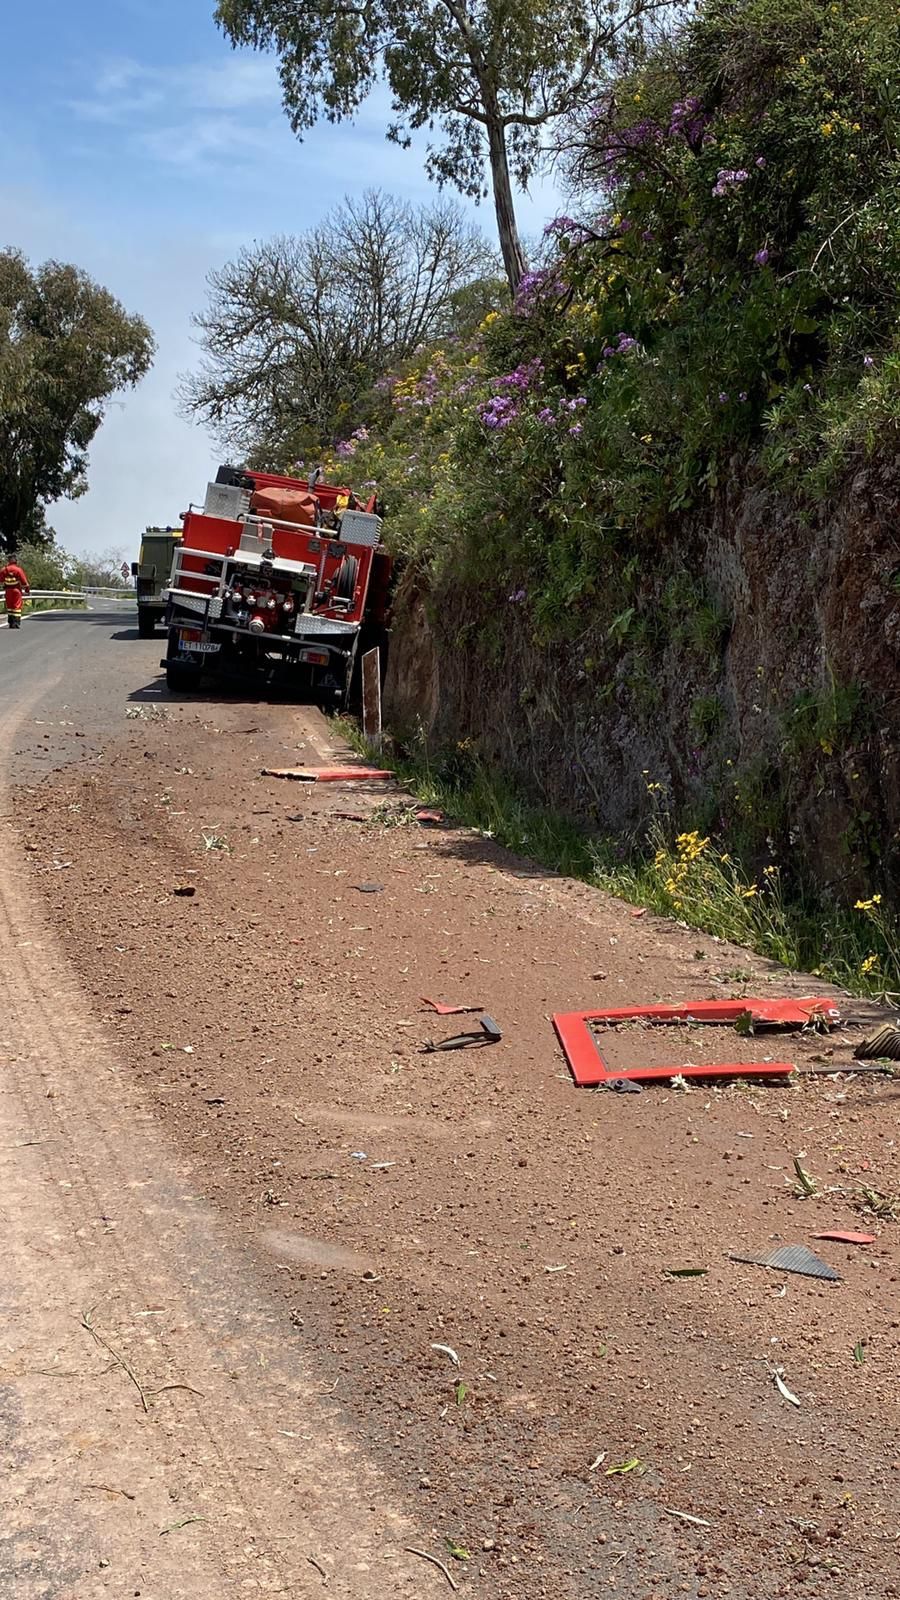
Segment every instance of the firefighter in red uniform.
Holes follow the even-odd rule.
[[[0,583],[5,591],[5,602],[9,628],[20,628],[23,604],[23,596],[31,593],[27,576],[20,566],[11,561],[0,567]]]

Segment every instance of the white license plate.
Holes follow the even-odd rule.
[[[180,641],[182,651],[193,653],[214,653],[219,651],[221,645],[217,642],[205,641],[198,638],[195,630],[181,630]]]

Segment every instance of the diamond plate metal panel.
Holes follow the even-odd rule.
[[[347,638],[358,632],[359,624],[340,621],[307,613],[302,613],[297,617],[295,632],[300,636]]]
[[[380,541],[382,519],[373,513],[347,510],[343,514],[340,521],[340,539],[347,543],[370,548],[377,546]]]
[[[840,1281],[840,1275],[806,1246],[801,1245],[779,1247],[765,1255],[756,1256],[731,1253],[729,1259],[746,1264],[752,1264],[785,1272],[808,1276],[829,1281]]]

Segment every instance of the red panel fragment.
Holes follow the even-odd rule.
[[[422,1003],[430,1008],[439,1015],[448,1016],[483,1011],[483,1005],[448,1005],[425,996],[421,997]]]
[[[865,1245],[876,1242],[876,1235],[872,1234],[841,1231],[829,1231],[812,1235],[817,1239],[839,1242],[850,1244]]]
[[[643,1080],[666,1079],[676,1075],[692,1078],[714,1079],[729,1076],[762,1078],[787,1076],[795,1070],[794,1064],[781,1062],[723,1063],[642,1067],[613,1071],[607,1067],[590,1024],[640,1020],[668,1023],[681,1021],[714,1024],[733,1024],[749,1013],[756,1022],[803,1027],[814,1016],[823,1016],[831,1026],[839,1020],[837,1008],[829,1001],[815,998],[793,999],[753,999],[732,1001],[706,1001],[677,1005],[654,1005],[555,1014],[553,1022],[577,1085],[587,1087],[601,1084],[612,1078]]]

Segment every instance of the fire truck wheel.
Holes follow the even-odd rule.
[[[195,691],[199,686],[201,673],[198,667],[175,661],[166,661],[166,681],[168,690],[173,693],[181,693]]]

